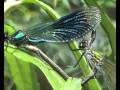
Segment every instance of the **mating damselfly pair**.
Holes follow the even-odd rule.
[[[28,30],[21,31],[23,30],[19,30],[13,34],[9,36],[6,34],[8,33],[4,33],[4,37],[6,41],[10,42],[10,43],[15,45],[18,46],[26,44],[36,44],[44,42],[68,42],[72,41],[76,39],[80,39],[84,41],[83,39],[88,33],[92,33],[91,34],[89,45],[94,41],[95,37],[94,38],[95,34],[96,30],[95,30],[97,25],[99,24],[101,20],[100,13],[99,9],[96,7],[91,7],[88,9],[82,9],[79,11],[73,13],[69,15],[63,17],[58,20],[57,22],[53,23],[48,23],[40,25],[36,25],[27,29]],[[81,46],[85,47],[82,45],[81,45]]]

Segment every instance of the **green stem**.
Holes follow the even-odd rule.
[[[38,5],[42,8],[55,20],[58,18],[60,18],[59,14],[54,11],[51,7],[41,1],[37,0],[23,0],[23,3],[33,3]]]

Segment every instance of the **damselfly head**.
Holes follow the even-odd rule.
[[[28,41],[29,36],[25,34],[24,33],[23,31],[19,30],[13,34],[9,36],[8,37],[8,33],[4,33],[4,41],[9,41],[10,43],[15,45],[18,46],[25,43],[22,43]]]
[[[88,40],[83,40],[79,43],[79,47],[81,50],[85,50],[88,46]]]

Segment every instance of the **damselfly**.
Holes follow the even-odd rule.
[[[100,22],[101,18],[100,16],[100,12],[98,8],[96,7],[91,7],[87,9],[86,8],[82,9],[81,10],[68,15],[61,18],[56,22],[54,23],[48,23],[40,25],[40,24],[33,26],[23,31],[19,30],[12,35],[7,38],[7,41],[9,38],[10,43],[17,45],[27,44],[29,43],[36,44],[34,43],[49,42],[67,42],[71,41],[75,39],[81,39],[90,32],[94,32],[96,28],[96,27]]]
[[[79,45],[79,48],[81,49],[76,49],[72,51],[81,50],[83,50],[83,53],[81,57],[79,59],[76,65],[74,66],[78,65],[78,64],[83,56],[84,55],[86,58],[88,62],[88,63],[93,70],[96,70],[94,74],[92,75],[95,76],[100,80],[100,83],[103,89],[101,90],[115,90],[116,88],[116,70],[115,63],[111,61],[107,58],[94,50],[91,49],[90,45],[92,38],[88,40],[82,40]],[[92,36],[94,36],[93,34]]]
[[[52,61],[54,60],[52,60],[43,53],[40,49],[35,46],[31,45],[26,45],[26,49],[32,51],[38,55],[40,57],[41,57],[48,63],[61,75],[62,75],[65,80],[68,79],[69,76],[58,66]],[[82,78],[82,83],[81,84],[83,85],[89,81],[94,75],[94,72],[93,74],[86,77]],[[7,33],[4,33],[4,38],[6,41],[9,37]],[[11,46],[11,48],[12,48],[12,47]]]
[[[101,55],[95,51],[89,50],[85,53],[87,54],[85,55],[88,60],[88,62],[89,62],[91,67],[94,68],[98,69],[97,70],[97,72],[95,76],[97,77],[102,87],[102,90],[116,90],[116,68],[115,63],[111,61],[111,60],[106,57]]]
[[[100,13],[99,9],[96,7],[91,7],[87,9],[85,8],[84,8],[78,11],[68,15],[61,18],[57,21],[54,23],[46,23],[41,25],[39,24],[31,27],[23,31],[21,30],[19,30],[13,34],[9,36],[8,37],[7,33],[4,33],[4,40],[10,42],[10,43],[15,45],[18,46],[25,44],[33,44],[45,42],[68,42],[77,39],[81,39],[82,41],[84,37],[89,33],[95,33],[96,26],[100,23],[101,20]],[[92,40],[94,40],[93,37]]]

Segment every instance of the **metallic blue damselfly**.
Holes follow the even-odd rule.
[[[17,45],[19,45],[27,43],[32,43],[32,44],[44,42],[68,42],[77,39],[81,39],[90,32],[95,31],[96,27],[100,22],[101,21],[100,12],[98,8],[96,7],[91,7],[87,9],[85,8],[84,8],[78,11],[68,15],[61,18],[57,21],[53,23],[54,22],[42,24],[41,25],[39,24],[36,25],[26,29],[27,30],[19,30],[12,35],[8,37],[10,43]]]

